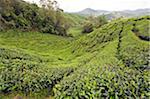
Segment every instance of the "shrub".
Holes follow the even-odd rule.
[[[97,21],[96,28],[98,28],[102,26],[103,25],[108,23],[106,18],[103,14],[102,16],[97,17]]]
[[[87,23],[83,26],[83,29],[82,33],[89,33],[93,31],[93,24],[91,23]]]

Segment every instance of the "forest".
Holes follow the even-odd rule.
[[[150,15],[145,15],[137,17],[132,17],[128,18],[123,16],[118,18],[109,19],[104,14],[96,16],[91,15],[89,16],[81,15],[74,13],[68,13],[59,7],[57,1],[47,0],[40,0],[40,6],[34,3],[30,3],[22,0],[0,0],[0,99],[133,99],[149,99],[150,95],[150,87],[149,83],[150,71],[150,67],[149,63],[150,59],[149,53],[150,49]]]

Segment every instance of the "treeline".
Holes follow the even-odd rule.
[[[67,34],[66,32],[70,25],[67,21],[67,20],[63,15],[63,10],[58,7],[57,5],[58,5],[56,1],[48,0],[40,0],[40,7],[35,4],[30,4],[22,0],[0,0],[0,31],[2,31],[12,29],[17,29],[23,31],[36,31],[45,33],[58,34],[56,35],[66,36]]]

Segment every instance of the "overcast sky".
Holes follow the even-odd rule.
[[[63,9],[65,11],[70,12],[74,12],[82,10],[86,8],[92,8],[98,10],[98,9],[101,10],[117,11],[120,10],[133,10],[141,8],[150,8],[150,0],[55,0],[58,1],[59,5],[59,7]],[[36,3],[40,0],[26,0],[24,1],[36,2]]]

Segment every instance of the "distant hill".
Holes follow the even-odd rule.
[[[96,10],[89,8],[87,8],[83,10],[78,12],[74,12],[77,14],[86,16],[93,15],[97,16],[100,15],[105,14],[109,14],[111,12],[104,10]]]
[[[145,15],[150,15],[150,8],[140,9],[134,10],[130,10],[116,11],[112,11],[100,10],[96,10],[89,8],[87,8],[81,11],[77,12],[74,13],[81,15],[88,16],[92,15],[97,16],[98,16],[103,14],[107,16],[108,19],[116,18],[123,17],[121,16],[126,17],[139,17]]]
[[[108,14],[106,14],[107,18],[109,19],[118,18],[123,16],[124,17],[140,17],[144,15],[150,15],[150,9],[146,8],[148,9],[144,9],[130,10],[118,11],[114,11]]]

